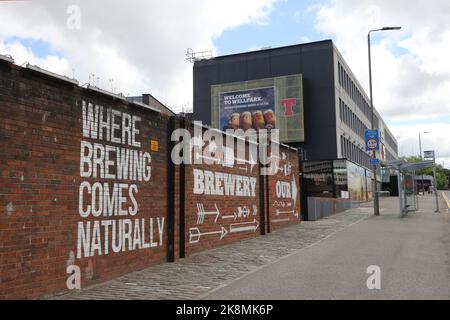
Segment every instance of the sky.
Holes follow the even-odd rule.
[[[332,40],[368,94],[367,31],[385,26],[403,26],[401,31],[379,32],[372,34],[372,44],[374,103],[399,143],[399,155],[404,156],[419,155],[419,133],[430,132],[422,135],[422,150],[436,150],[438,163],[450,169],[450,58],[450,0],[320,0],[190,0],[130,0],[126,1],[112,0],[24,0],[20,1],[0,1],[0,54],[11,54],[18,65],[28,62],[57,73],[77,78],[81,84],[90,83],[109,91],[129,96],[150,93],[176,111],[192,109],[192,65],[185,58],[186,49],[191,48],[195,51],[211,51],[214,56],[328,39]]]

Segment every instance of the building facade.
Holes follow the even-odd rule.
[[[288,129],[304,126],[303,138],[296,141],[281,141],[299,149],[300,160],[320,160],[347,159],[363,167],[370,168],[368,161],[370,157],[365,150],[364,131],[371,128],[371,114],[370,101],[364,90],[331,40],[316,42],[218,57],[206,60],[196,61],[194,65],[194,119],[219,128],[216,109],[212,107],[216,98],[218,85],[232,85],[238,83],[249,83],[274,79],[296,75],[302,75],[302,122],[297,125],[290,122]],[[380,130],[381,148],[379,156],[382,160],[392,160],[398,158],[398,146],[395,138],[377,111],[375,109],[375,127]],[[285,105],[280,100],[275,102],[277,120],[286,115]]]
[[[157,99],[152,95],[150,94],[143,94],[140,96],[136,96],[126,97],[127,101],[135,103],[141,103],[149,106],[158,110],[163,114],[170,116],[174,116],[175,114],[173,111]]]

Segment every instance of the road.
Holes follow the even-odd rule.
[[[173,263],[157,264],[104,283],[73,292],[64,292],[44,299],[178,299],[384,299],[449,299],[449,251],[450,245],[449,212],[443,209],[441,214],[434,213],[435,198],[421,197],[421,211],[404,219],[399,218],[398,199],[383,199],[381,205],[381,217],[372,217],[373,209],[367,205],[314,222],[305,222],[268,234],[199,253]],[[366,286],[367,275],[366,270],[369,265],[381,266],[381,291],[369,291]]]
[[[371,217],[354,224],[326,239],[273,263],[207,295],[202,299],[276,299],[280,300],[289,299],[450,299],[450,213],[444,209],[440,214],[434,212],[434,197],[421,197],[420,211],[402,219],[398,213],[398,199],[393,198],[383,199],[381,205],[382,210],[381,217]],[[368,277],[367,268],[372,265],[381,267],[381,290],[368,290],[366,283]]]
[[[450,209],[450,191],[442,191],[444,194],[444,196],[443,196],[445,200],[444,199],[444,203],[447,202],[445,207],[445,203],[444,205],[444,209]]]

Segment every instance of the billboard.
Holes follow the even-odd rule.
[[[435,151],[424,151],[424,159],[427,160],[434,160],[435,158]]]
[[[279,129],[281,143],[296,142],[305,142],[304,119],[303,92],[303,78],[301,74],[287,76],[221,84],[211,86],[211,97],[212,117],[211,121],[212,127],[223,130],[230,129],[242,129],[245,131],[250,128],[258,130],[263,129]]]
[[[223,130],[232,129],[236,130],[239,129],[247,130],[253,128],[257,131],[261,129],[266,129],[270,130],[276,127],[275,108],[275,87],[263,88],[221,93],[219,99],[219,105],[220,121],[219,128]]]

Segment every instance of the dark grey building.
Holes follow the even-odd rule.
[[[175,114],[172,110],[162,103],[157,99],[150,94],[144,94],[141,96],[135,96],[127,97],[127,101],[141,103],[149,106],[158,110],[162,113],[170,116],[174,116]]]
[[[211,87],[214,85],[300,74],[303,74],[303,94],[305,141],[290,143],[289,144],[300,149],[301,158],[305,160],[317,160],[347,158],[367,168],[369,156],[365,153],[364,134],[366,129],[370,128],[370,122],[371,111],[368,97],[331,40],[316,42],[217,57],[194,62],[194,118],[210,126],[212,121],[211,94]],[[381,132],[382,147],[381,156],[383,160],[391,160],[397,158],[398,149],[396,140],[376,110],[376,126]]]

